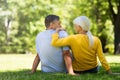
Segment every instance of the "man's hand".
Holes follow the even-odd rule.
[[[70,51],[68,50],[64,50],[63,53],[63,55],[66,67],[68,71],[68,74],[71,75],[77,75],[79,74],[74,73],[72,65],[72,61]]]
[[[40,61],[40,59],[38,55],[39,54],[37,54],[34,60],[30,74],[33,74],[36,70]]]
[[[30,75],[36,73],[31,71],[33,70],[29,71],[28,71],[23,74],[29,74]]]
[[[73,72],[74,73],[68,73],[69,75],[78,76],[81,74],[77,74]]]

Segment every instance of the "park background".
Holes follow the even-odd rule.
[[[88,16],[91,22],[91,30],[92,34],[99,37],[102,43],[102,47],[105,54],[109,63],[113,70],[113,72],[120,72],[120,63],[120,54],[120,4],[120,0],[0,0],[0,69],[1,67],[0,72],[1,80],[11,80],[18,80],[22,79],[18,76],[19,74],[26,80],[30,80],[30,78],[28,78],[28,74],[26,79],[25,76],[21,75],[30,69],[36,53],[35,44],[36,35],[40,32],[45,30],[44,20],[46,15],[53,14],[60,16],[61,23],[64,28],[65,28],[69,35],[75,34],[75,32],[73,28],[73,24],[72,22],[75,17],[83,15]],[[102,72],[98,74],[99,76],[96,75],[96,80],[105,80],[103,79],[108,78],[108,80],[113,80],[114,77],[117,80],[120,77],[116,76],[111,76],[104,74],[105,76],[101,76],[104,72],[104,69]],[[39,73],[40,72],[38,72],[31,77],[31,80],[35,80],[34,79],[34,77],[40,78],[41,80],[45,80],[48,78],[43,77],[46,75],[41,73],[42,77],[38,77]],[[71,80],[65,75],[61,74],[57,74],[55,78],[59,78],[54,80],[58,80],[62,78],[64,80]],[[71,77],[71,79],[82,79],[83,78],[85,80],[86,78],[83,74],[82,77],[77,78]],[[93,80],[92,79],[94,75],[91,75],[87,74],[88,78],[86,79],[91,80]],[[52,80],[55,79],[49,76],[55,76],[47,74],[47,77]],[[8,78],[5,78],[4,75],[8,75]]]

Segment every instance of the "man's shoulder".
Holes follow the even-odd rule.
[[[46,31],[41,31],[43,32],[39,32],[36,37],[37,38],[45,34],[43,33]]]
[[[39,32],[36,37],[40,36],[43,32]]]
[[[47,37],[52,35],[55,31],[56,30],[45,30],[41,32],[39,32],[36,37],[37,38],[44,37],[48,36]]]
[[[64,37],[68,36],[67,32],[62,30],[63,31],[59,31],[59,37]]]
[[[60,31],[58,32],[60,33],[68,33],[66,31],[62,30]]]

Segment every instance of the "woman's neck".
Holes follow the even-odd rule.
[[[83,30],[78,33],[80,34],[86,34],[88,32]]]

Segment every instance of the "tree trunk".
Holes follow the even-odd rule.
[[[4,0],[5,7],[8,9],[8,7],[7,0]]]
[[[120,0],[119,1],[119,2],[116,3],[117,9],[117,13],[114,12],[113,7],[111,0],[108,0],[110,13],[111,20],[114,26],[114,54],[120,54],[120,50],[119,50],[120,48],[119,43],[120,45]]]
[[[114,54],[120,54],[120,49],[119,51],[120,47],[119,45],[120,43],[120,4],[118,7],[118,13],[115,19],[114,26],[114,39],[115,37],[114,42],[115,47],[114,50]]]

